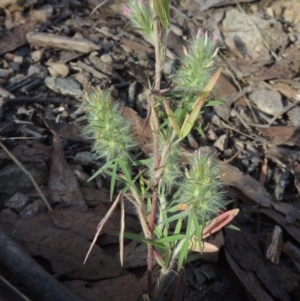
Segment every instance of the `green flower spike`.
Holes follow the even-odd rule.
[[[87,119],[87,124],[83,132],[95,141],[92,149],[98,158],[104,158],[107,162],[117,158],[126,160],[127,162],[130,157],[130,151],[137,145],[130,135],[131,131],[130,124],[121,114],[119,111],[119,103],[114,103],[111,97],[111,90],[104,90],[96,89],[87,96],[87,103],[85,107]]]
[[[218,49],[218,44],[215,36],[212,38],[208,37],[207,32],[203,33],[202,30],[199,30],[196,36],[193,36],[188,49],[184,48],[185,55],[181,61],[181,65],[174,77],[173,81],[175,85],[174,92],[181,92],[183,95],[200,94],[218,67],[215,59],[217,55]]]
[[[145,37],[152,41],[153,41],[154,36],[153,27],[153,22],[150,8],[147,1],[139,0],[130,0],[128,4],[124,6],[123,10],[124,14],[130,19],[131,26],[135,28],[143,33]]]
[[[222,184],[218,178],[219,172],[217,164],[213,157],[200,151],[196,151],[195,156],[191,159],[189,170],[186,170],[186,178],[182,184],[183,189],[178,201],[179,205],[179,208],[185,208],[185,210],[196,215],[199,222],[204,223],[217,215],[224,206],[224,195],[221,190]]]

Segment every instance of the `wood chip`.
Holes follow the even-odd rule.
[[[70,50],[77,51],[83,53],[88,53],[92,51],[100,49],[100,47],[93,43],[85,39],[74,38],[70,38],[65,36],[60,36],[51,34],[43,33],[39,33],[29,32],[26,36],[27,40],[31,45],[49,48],[54,48],[66,50]]]

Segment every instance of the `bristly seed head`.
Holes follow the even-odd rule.
[[[130,157],[130,150],[136,147],[136,143],[130,135],[131,131],[131,126],[128,120],[123,117],[119,111],[119,104],[112,101],[110,93],[110,90],[104,90],[96,89],[87,96],[87,104],[84,106],[87,113],[87,124],[83,132],[96,141],[93,146],[93,150],[98,158],[103,158],[108,161],[118,158],[128,161]]]
[[[173,82],[175,86],[173,90],[179,96],[183,96],[183,105],[189,106],[188,100],[193,103],[195,99],[194,96],[200,94],[218,67],[216,60],[218,49],[218,45],[216,37],[217,36],[209,37],[207,31],[203,32],[204,31],[200,28],[195,36],[193,36],[188,48],[183,47],[184,56],[181,61],[181,65],[174,75]]]
[[[195,156],[191,159],[189,168],[186,179],[181,183],[182,191],[180,196],[177,201],[182,209],[184,204],[189,212],[193,211],[198,217],[199,221],[206,222],[214,216],[218,214],[219,210],[224,207],[224,195],[221,190],[222,186],[223,186],[221,182],[218,178],[219,170],[216,162],[212,156],[200,151],[196,151]]]

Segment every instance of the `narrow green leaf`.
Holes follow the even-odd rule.
[[[197,240],[199,248],[199,250],[202,250],[203,249],[202,238],[202,231],[203,227],[199,225],[197,218],[198,217],[194,214],[192,214],[191,217],[193,219],[193,223],[196,233]]]
[[[191,235],[192,219],[190,217],[188,220],[186,231],[185,239],[182,247],[179,254],[178,263],[179,266],[182,266],[184,261],[186,260],[188,254],[188,250],[190,241]]]
[[[154,232],[155,234],[158,238],[162,238],[163,237],[163,233],[162,232],[159,228],[160,227],[155,226],[154,228]]]
[[[153,0],[155,10],[162,24],[165,29],[169,29],[169,0]]]
[[[141,174],[139,177],[139,183],[141,191],[141,194],[144,196],[146,192],[145,187],[145,183],[143,178]]]
[[[114,159],[113,161],[109,161],[103,165],[100,169],[91,176],[88,180],[89,181],[93,180],[93,179],[103,172],[107,172],[105,171],[108,170],[109,166],[110,168],[111,166],[114,162]]]
[[[197,128],[196,129],[203,138],[207,137],[205,135],[205,134],[202,129],[200,125],[199,125],[195,127]]]
[[[126,180],[129,185],[132,183],[132,179],[130,170],[128,164],[127,164],[122,160],[118,160],[119,164],[124,175]]]
[[[164,250],[165,248],[166,250],[166,246],[164,244],[158,243],[155,241],[148,239],[141,239],[148,244],[152,245],[156,247]]]
[[[227,226],[226,227],[226,228],[231,229],[237,231],[241,231],[241,229],[231,224]]]
[[[220,100],[209,100],[211,101],[207,101],[205,105],[206,106],[215,106],[224,104],[226,101]]]
[[[184,239],[187,236],[183,234],[175,234],[177,235],[173,235],[166,237],[160,239],[155,241],[157,243],[163,243],[161,244],[169,243],[180,240]]]
[[[192,112],[186,116],[185,120],[180,131],[180,137],[183,138],[187,136],[190,132],[195,122],[198,117],[201,110],[206,100],[206,98],[209,94],[213,88],[217,81],[221,73],[221,68],[219,68],[216,72],[211,78],[203,90],[203,91],[197,98],[192,108]]]
[[[112,200],[113,197],[115,184],[117,175],[118,161],[117,159],[114,164],[111,176],[110,191],[110,199]]]
[[[168,207],[168,212],[172,212],[170,213],[174,212],[179,211],[179,206],[177,203],[176,205],[169,208]]]
[[[144,242],[142,242],[142,244],[134,249],[130,252],[128,253],[131,254],[135,254],[147,248],[147,244]]]
[[[168,117],[168,118],[172,127],[175,131],[180,138],[180,130],[175,118],[174,114],[172,110],[169,105],[168,101],[164,98],[163,97],[163,101]]]
[[[174,234],[179,234],[181,232],[182,220],[183,219],[178,219],[174,232]]]
[[[185,264],[188,263],[195,261],[201,258],[202,258],[202,253],[191,253],[191,255],[190,253],[185,261]]]
[[[147,200],[147,213],[150,214],[152,206],[152,201],[151,197],[148,197]]]
[[[130,239],[134,241],[136,241],[140,243],[144,243],[143,242],[141,238],[140,235],[134,234],[136,233],[124,232],[124,238]],[[111,233],[111,234],[115,236],[119,236],[120,234],[120,232],[119,231]]]
[[[175,215],[168,218],[162,222],[164,224],[169,223],[175,220],[178,220],[179,218],[183,218],[188,216],[189,214],[188,212],[184,211],[182,212],[181,212],[177,214],[175,214]]]

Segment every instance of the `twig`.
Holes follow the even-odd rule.
[[[5,147],[1,141],[0,140],[0,145],[1,147],[5,152],[16,164],[30,179],[32,183],[36,189],[42,199],[47,207],[50,212],[52,209],[50,205],[45,196],[39,187],[29,171],[27,170],[26,169],[18,159]]]
[[[29,103],[52,103],[59,104],[63,103],[68,104],[77,104],[80,102],[74,99],[63,98],[53,97],[47,97],[43,98],[43,96],[38,96],[36,97],[21,97],[11,98],[7,98],[4,100],[4,104],[15,104],[24,102]]]
[[[104,1],[100,3],[94,8],[90,14],[90,16],[92,16],[96,10],[105,4],[108,0],[104,0]]]
[[[241,95],[237,100],[241,97],[243,96],[249,108],[256,123],[258,123],[258,119],[248,99],[245,94],[251,92],[250,88],[248,88],[242,89],[240,85],[232,71],[228,68],[227,69],[227,70],[230,76],[235,84],[239,90],[239,93],[241,93]],[[228,61],[222,53],[220,53],[220,55],[225,62],[230,66],[233,71],[234,69],[231,64],[229,60]]]
[[[24,300],[27,301],[32,301],[28,298],[14,286],[4,278],[0,275],[0,280],[8,287],[12,290],[19,296]]]
[[[35,300],[52,301],[83,301],[83,299],[76,295],[47,272],[39,265],[7,235],[0,228],[0,261],[12,272],[14,276],[33,292],[37,299]]]
[[[244,149],[242,148],[240,149],[230,158],[221,162],[220,164],[228,164],[230,162],[239,155],[239,153]]]
[[[272,125],[275,121],[278,118],[282,115],[284,114],[293,108],[300,103],[300,100],[295,101],[297,102],[292,103],[285,107],[277,114],[267,123],[270,125]]]
[[[259,136],[253,137],[236,129],[226,124],[225,122],[221,121],[221,124],[226,127],[242,135],[251,139],[256,140],[262,142]]]
[[[119,193],[114,202],[109,210],[103,218],[97,227],[97,231],[92,242],[90,247],[85,258],[83,263],[85,264],[100,234],[102,229],[104,226],[106,222],[109,218],[113,212],[119,202],[121,195],[121,193]]]

